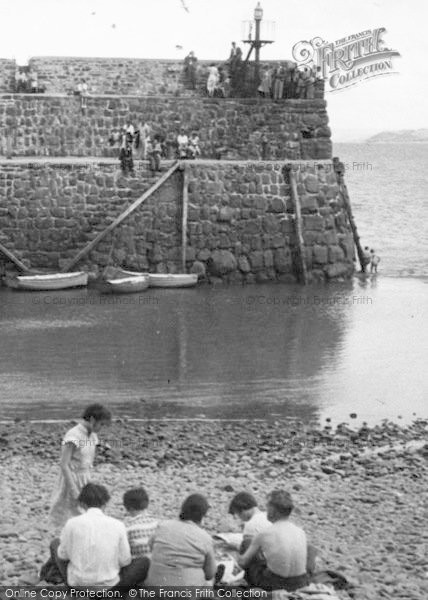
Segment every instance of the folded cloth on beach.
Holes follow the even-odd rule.
[[[232,532],[228,533],[219,533],[212,536],[215,540],[219,540],[223,542],[232,548],[239,550],[243,540],[243,535],[240,533],[235,533]]]
[[[217,570],[221,566],[225,567],[224,568],[220,581],[218,583],[230,585],[242,580],[245,576],[245,572],[239,567],[235,558],[229,555],[223,558],[217,565]]]
[[[293,592],[288,592],[285,590],[276,590],[272,592],[272,600],[340,600],[335,591],[332,587],[322,584],[317,584],[311,583],[310,585]]]

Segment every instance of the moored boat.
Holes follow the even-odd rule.
[[[125,278],[132,277],[148,276],[148,273],[141,272],[127,271],[121,268],[113,266],[106,266],[100,276],[100,281],[107,281]]]
[[[102,277],[104,281],[110,281],[119,278],[128,278],[146,276],[149,278],[149,287],[169,288],[192,287],[196,285],[198,281],[198,275],[182,273],[174,274],[169,273],[165,274],[160,274],[137,272],[129,271],[114,267],[106,267]]]
[[[149,277],[144,274],[136,275],[112,279],[108,279],[103,282],[103,291],[114,293],[132,293],[144,291],[149,287]]]
[[[60,290],[69,288],[86,286],[88,282],[88,274],[85,272],[74,272],[70,273],[57,273],[17,276],[10,278],[5,277],[5,282],[7,286],[15,289],[39,291]]]
[[[149,283],[150,287],[169,288],[192,287],[196,285],[198,281],[198,274],[155,274],[149,273]]]

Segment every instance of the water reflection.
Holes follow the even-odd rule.
[[[423,283],[408,280],[403,283],[385,280],[377,287],[376,280],[369,278],[340,286],[303,288],[295,286],[270,285],[212,289],[208,287],[192,290],[152,290],[140,295],[103,297],[91,290],[77,290],[52,293],[21,293],[1,289],[0,408],[4,417],[27,416],[41,418],[72,417],[89,401],[103,401],[114,407],[118,414],[136,417],[168,417],[257,418],[278,416],[311,420],[328,416],[346,417],[345,411],[355,411],[375,419],[388,412],[382,404],[373,414],[373,404],[380,393],[379,380],[385,388],[383,402],[392,392],[392,374],[408,362],[409,382],[418,381],[420,365],[409,352],[390,352],[396,342],[389,320],[394,319],[394,331],[406,332],[408,322],[399,305],[412,286],[416,306],[421,307]],[[405,390],[405,376],[399,384],[408,408],[420,409],[420,395]],[[417,329],[414,345],[427,342],[422,329]],[[381,346],[386,338],[390,347]]]

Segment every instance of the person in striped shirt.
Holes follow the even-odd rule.
[[[143,487],[130,489],[123,494],[123,503],[128,515],[125,520],[125,524],[132,558],[142,557],[145,556],[150,557],[151,549],[150,542],[158,526],[158,521],[151,516],[146,510],[149,503],[148,495]]]

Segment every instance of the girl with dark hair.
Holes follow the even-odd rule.
[[[216,567],[212,537],[201,528],[201,523],[208,510],[209,506],[205,497],[199,494],[192,494],[183,502],[178,519],[161,522],[153,538],[151,562],[145,585],[150,586],[206,586],[208,581],[214,578]]]
[[[75,426],[67,431],[63,439],[60,460],[60,475],[57,489],[54,494],[50,515],[51,520],[55,526],[62,527],[69,518],[80,514],[78,499],[81,490],[90,480],[97,446],[99,442],[97,434],[105,424],[111,423],[111,412],[100,404],[92,404],[87,407],[83,413],[81,421]]]

